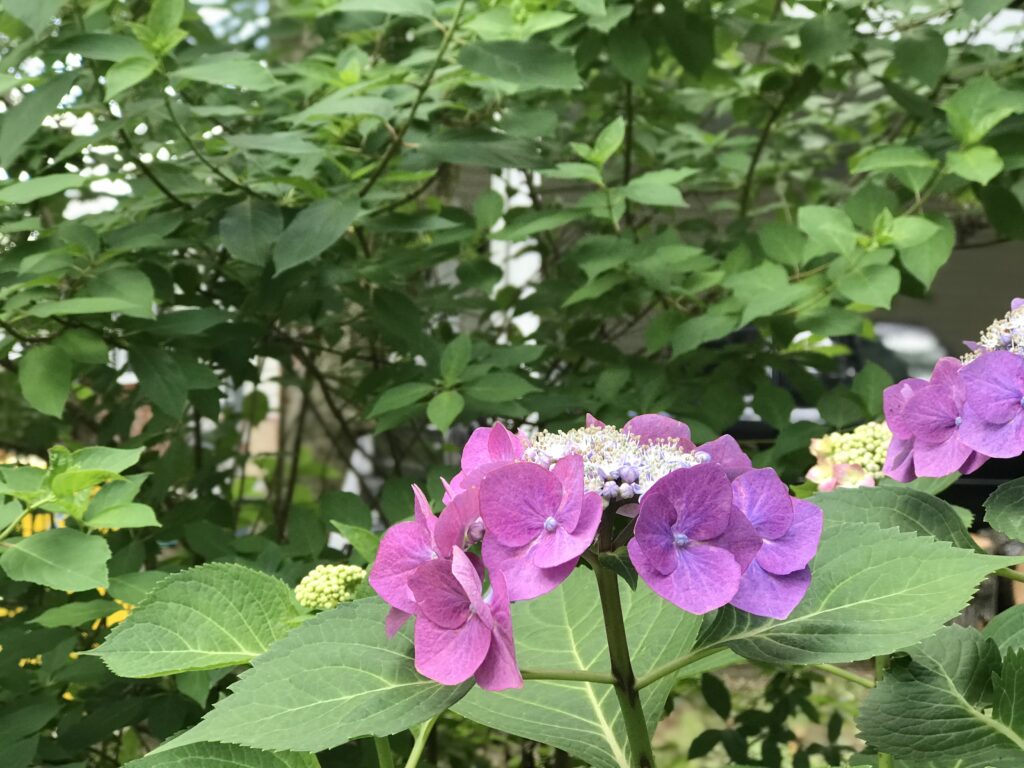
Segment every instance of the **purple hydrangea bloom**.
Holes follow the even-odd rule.
[[[523,440],[517,435],[511,433],[499,422],[490,427],[482,427],[475,429],[463,450],[461,457],[461,470],[447,485],[443,500],[446,505],[466,489],[478,486],[489,471],[511,463],[521,458],[524,450]]]
[[[709,461],[723,468],[731,480],[752,469],[752,462],[740,447],[736,440],[730,435],[724,435],[716,439],[697,447],[698,455],[702,452],[708,455]]]
[[[451,560],[435,559],[419,566],[411,583],[418,607],[414,636],[416,669],[425,676],[445,685],[457,685],[475,675],[477,683],[485,690],[498,690],[522,687],[523,681],[516,661],[507,591],[501,572],[490,572],[491,590],[483,597],[481,576],[469,555],[455,548]]]
[[[739,587],[741,575],[756,554],[761,541],[753,527],[734,505],[732,488],[725,468],[711,463],[673,471],[656,482],[640,501],[640,511],[635,524],[635,535],[628,545],[629,555],[639,574],[658,595],[691,613],[703,614],[729,603]]]
[[[632,418],[623,425],[622,432],[638,435],[642,442],[654,442],[660,440],[675,440],[677,445],[684,450],[693,450],[695,446],[691,439],[691,433],[687,424],[660,414],[642,414]]]
[[[914,432],[904,417],[906,405],[917,390],[927,385],[923,380],[910,378],[888,387],[883,391],[883,408],[887,425],[893,434],[893,438],[888,449],[883,470],[886,475],[899,482],[908,482],[916,478],[913,461]]]
[[[760,545],[752,562],[742,575],[737,593],[730,601],[732,605],[749,613],[780,619],[788,617],[803,598],[810,583],[811,574],[807,565],[816,553],[822,528],[822,514],[820,509],[809,502],[792,498],[784,484],[772,469],[757,469],[746,473],[733,481],[732,486],[734,502],[751,524],[760,539]]]
[[[1024,359],[1008,351],[993,351],[982,355],[964,367],[960,374],[966,388],[966,400],[961,428],[962,439],[976,451],[996,458],[1012,458],[1024,452]]]
[[[511,464],[489,472],[480,487],[480,509],[486,530],[482,549],[484,560],[490,570],[501,570],[506,576],[510,600],[530,599],[552,590],[568,576],[580,556],[594,539],[602,515],[602,502],[597,494],[584,491],[583,460],[579,455],[568,455],[558,461],[551,470],[529,462]]]

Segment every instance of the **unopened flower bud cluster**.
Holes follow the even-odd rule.
[[[836,463],[857,465],[876,478],[882,477],[888,446],[893,434],[883,422],[869,422],[855,427],[852,431],[843,433],[837,432],[831,433],[827,437],[832,447],[831,457]]]
[[[334,607],[341,603],[354,599],[357,590],[366,578],[366,571],[359,566],[344,564],[334,564],[330,565],[320,565],[305,576],[295,589],[295,596],[299,603],[310,610],[326,610]]]

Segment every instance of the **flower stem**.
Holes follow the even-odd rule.
[[[521,674],[524,680],[547,680],[570,681],[588,682],[602,684],[615,684],[615,678],[610,674],[585,670],[543,669],[520,669]]]
[[[405,768],[416,768],[420,758],[425,749],[429,737],[436,723],[442,715],[438,714],[424,723],[420,731],[415,737],[414,745],[405,764]]]
[[[618,699],[631,749],[631,767],[636,768],[654,768],[654,758],[649,734],[630,657],[620,598],[618,581],[616,575],[596,561],[595,570],[604,619],[614,688]]]
[[[1002,568],[995,571],[995,574],[1006,579],[1017,581],[1024,582],[1024,573],[1018,571],[1012,568]]]
[[[876,683],[869,678],[867,678],[840,667],[831,664],[824,663],[809,665],[811,668],[828,673],[866,688],[874,688]]]
[[[888,665],[889,659],[888,655],[875,656],[875,687],[882,680]],[[894,768],[894,759],[891,754],[880,752],[878,756],[877,764],[878,768]]]
[[[728,648],[720,647],[708,647],[683,655],[652,670],[638,679],[635,686],[639,689],[646,687],[690,664],[707,657],[727,652]]]
[[[374,741],[376,749],[379,768],[394,768],[394,760],[389,740],[387,737],[374,737]]]

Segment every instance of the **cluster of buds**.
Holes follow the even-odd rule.
[[[357,590],[365,581],[366,571],[359,566],[344,564],[335,564],[327,565],[321,564],[307,574],[295,588],[295,597],[300,604],[310,610],[326,610],[334,607],[341,603],[354,599]]]
[[[820,491],[831,491],[838,487],[855,487],[872,486],[882,477],[888,448],[893,435],[883,422],[870,422],[858,426],[849,432],[835,432],[811,440],[810,452],[818,461],[806,474],[807,480],[817,485]]]

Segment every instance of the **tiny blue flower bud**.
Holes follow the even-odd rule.
[[[558,521],[552,516],[548,516],[544,523],[544,529],[549,533],[553,533],[557,529],[558,525]]]
[[[697,451],[694,455],[698,462],[705,463],[711,460],[710,454],[704,451]]]
[[[619,479],[623,482],[631,485],[637,482],[640,476],[638,469],[631,465],[624,465],[618,469]]]

